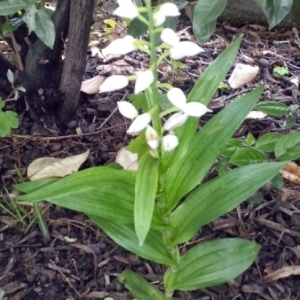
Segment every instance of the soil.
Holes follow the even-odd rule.
[[[41,299],[45,300],[88,299],[132,299],[126,289],[118,282],[117,277],[123,270],[128,268],[137,272],[157,286],[161,286],[164,272],[163,267],[141,259],[121,248],[109,239],[82,214],[42,203],[41,209],[49,232],[49,240],[43,237],[30,207],[23,207],[26,214],[22,219],[9,213],[16,213],[13,184],[20,182],[23,176],[26,180],[26,168],[36,158],[47,156],[61,158],[85,152],[89,148],[91,153],[81,169],[108,164],[114,161],[118,150],[128,144],[129,139],[125,134],[129,123],[116,111],[116,101],[123,99],[134,90],[130,85],[128,90],[101,95],[89,96],[82,94],[76,118],[63,130],[56,124],[55,119],[47,114],[47,110],[41,115],[26,107],[24,99],[7,102],[6,109],[17,111],[21,124],[10,136],[0,139],[0,168],[2,196],[0,202],[0,288],[5,291],[4,299],[19,300]],[[196,243],[221,237],[239,237],[254,240],[262,246],[255,263],[244,273],[227,284],[191,292],[177,292],[174,299],[223,300],[235,299],[252,300],[256,299],[277,300],[300,299],[299,277],[290,273],[268,282],[264,276],[277,269],[280,275],[287,267],[300,265],[300,187],[285,181],[283,188],[279,190],[268,186],[262,189],[263,199],[258,203],[248,200],[242,206],[203,228],[191,243]],[[253,83],[237,90],[219,89],[210,105],[215,114],[238,95],[250,90],[262,82],[267,86],[260,101],[277,100],[288,105],[299,104],[299,88],[290,82],[292,76],[300,77],[300,43],[295,31],[270,31],[260,26],[250,25],[239,28],[220,23],[213,36],[203,47],[206,51],[195,57],[182,60],[186,67],[183,71],[167,72],[168,64],[160,68],[160,80],[181,88],[187,93],[209,63],[239,35],[244,34],[243,42],[235,62],[258,64],[261,71]],[[143,69],[148,62],[145,58],[136,53],[105,63],[88,53],[84,80],[99,74],[106,77],[112,74],[129,74],[135,70]],[[260,120],[246,120],[237,132],[235,137],[244,137],[250,132],[256,137],[269,131],[287,133],[299,129],[297,122],[290,130],[284,130],[284,119],[268,117]],[[185,18],[181,18],[177,30],[181,35],[194,40],[190,22]],[[291,74],[285,77],[279,77],[269,72],[269,66],[286,66]],[[104,36],[104,31],[100,29],[92,35]],[[201,122],[206,122],[209,117],[204,117]]]

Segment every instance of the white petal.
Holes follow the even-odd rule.
[[[183,110],[186,104],[186,97],[182,90],[178,88],[172,88],[168,91],[167,95],[168,99],[169,99],[170,103],[181,110]]]
[[[138,9],[133,3],[131,0],[127,1],[123,0],[122,1],[118,1],[119,6],[113,13],[113,14],[123,18],[133,19],[137,17],[138,15]]]
[[[164,130],[169,131],[174,129],[180,126],[185,123],[188,118],[188,115],[184,114],[180,112],[174,114],[168,119],[164,125]]]
[[[198,45],[194,43],[187,41],[182,41],[184,42],[180,42],[170,49],[170,55],[171,59],[176,60],[182,59],[183,57],[192,56],[199,54],[200,52],[204,52],[204,50]]]
[[[212,110],[208,109],[205,105],[199,102],[190,102],[186,104],[183,110],[183,112],[189,116],[197,117],[201,117],[203,115],[208,112],[212,112]]]
[[[125,101],[118,101],[117,103],[119,111],[123,116],[132,120],[136,118],[138,116],[138,112],[134,106],[129,102]]]
[[[106,48],[102,49],[103,56],[105,57],[109,55],[124,55],[136,50],[137,49],[134,45],[134,38],[131,36],[128,35],[123,38],[117,39],[112,42]]]
[[[180,14],[180,13],[177,6],[173,3],[165,3],[163,4],[162,4],[158,12],[165,16],[166,17],[172,17],[179,16]]]
[[[152,71],[150,70],[145,70],[147,71],[140,72],[138,73],[136,82],[135,86],[135,90],[134,93],[137,94],[143,91],[149,87],[152,83],[154,79],[154,76]]]
[[[150,148],[154,150],[158,148],[159,144],[159,136],[155,129],[152,126],[148,125],[145,133],[147,142],[150,147]]]
[[[128,134],[137,135],[137,134],[148,126],[151,120],[151,117],[149,113],[145,113],[140,115],[133,121],[133,122],[130,126],[128,130],[127,131]]]
[[[156,27],[160,26],[165,22],[166,18],[163,14],[161,14],[158,12],[154,14],[154,22]]]
[[[174,46],[180,42],[180,39],[173,30],[169,28],[165,28],[162,32],[160,36],[161,40],[166,43],[171,45]]]
[[[178,140],[177,136],[172,134],[167,134],[169,135],[164,136],[162,142],[164,151],[168,152],[172,150],[177,147],[178,143],[179,143]]]
[[[100,87],[99,89],[99,93],[108,92],[109,92],[121,89],[127,86],[129,82],[126,76],[120,75],[114,75],[107,78]]]

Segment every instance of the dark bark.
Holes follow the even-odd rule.
[[[71,0],[71,17],[70,19],[68,39],[66,50],[66,58],[64,64],[62,78],[60,85],[60,89],[64,92],[65,96],[64,100],[58,112],[58,117],[60,121],[66,124],[69,121],[75,116],[79,99],[82,77],[86,64],[86,54],[89,38],[89,33],[96,1],[94,0]]]

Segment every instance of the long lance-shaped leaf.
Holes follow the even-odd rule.
[[[142,246],[140,245],[134,229],[134,224],[121,224],[118,222],[114,222],[110,220],[91,215],[89,215],[92,221],[97,225],[113,240],[122,247],[135,254],[145,259],[153,261],[157,263],[166,265],[170,266],[174,266],[177,264],[172,258],[169,252],[163,243],[163,237],[161,232],[150,229],[146,239]]]
[[[158,175],[159,161],[151,156],[148,152],[140,158],[138,170],[136,176],[135,190],[134,209],[134,216],[135,230],[139,240],[140,244],[142,245],[147,235],[150,228],[155,203],[155,199],[157,191],[158,181]]]
[[[21,201],[28,201],[32,202],[44,200],[57,205],[84,213],[89,214],[93,214],[121,222],[129,223],[133,223],[134,190],[135,178],[135,173],[127,171],[120,171],[107,167],[96,167],[76,173],[23,196],[17,198]]]
[[[119,282],[123,283],[128,290],[129,290],[131,294],[135,299],[140,300],[168,300],[171,298],[168,298],[160,291],[143,278],[132,271],[130,270],[124,270],[118,278]]]
[[[233,209],[249,197],[261,187],[274,177],[287,162],[281,162],[279,163],[261,163],[238,168],[227,172],[220,176],[204,184],[191,193],[186,199],[172,214],[170,218],[171,232],[168,242],[168,246],[185,242],[192,238],[202,226]]]
[[[164,189],[167,195],[167,205],[168,209],[174,208],[183,196],[184,196],[198,185],[210,169],[217,158],[230,139],[247,115],[252,109],[258,100],[263,90],[262,86],[249,93],[242,96],[229,105],[219,113],[204,126],[193,138],[188,145],[188,150],[185,156],[171,166],[167,172],[165,185]]]
[[[212,286],[227,282],[236,277],[248,268],[252,264],[258,253],[260,246],[247,240],[237,239],[222,239],[201,244],[194,247],[182,256],[179,266],[174,270],[168,270],[165,276],[164,281],[166,291],[181,290],[193,290]]]
[[[205,70],[192,89],[188,96],[187,101],[198,101],[206,105],[208,105],[223,79],[225,77],[235,58],[241,42],[241,37],[239,37],[220,54]],[[171,165],[172,165],[182,157],[184,156],[189,147],[188,143],[193,137],[197,127],[198,122],[198,118],[189,118],[187,122],[176,130],[180,143],[178,147],[167,156],[166,155],[167,161],[163,161],[167,169]]]

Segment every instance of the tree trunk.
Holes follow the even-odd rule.
[[[96,0],[71,0],[71,15],[69,27],[68,41],[66,48],[66,58],[64,63],[62,76],[60,84],[60,88],[64,94],[64,100],[58,111],[58,117],[61,122],[65,124],[67,123],[75,116],[78,104],[82,79],[82,75],[86,65],[86,54],[88,45],[90,28],[92,24],[93,19],[92,19],[95,6]]]

